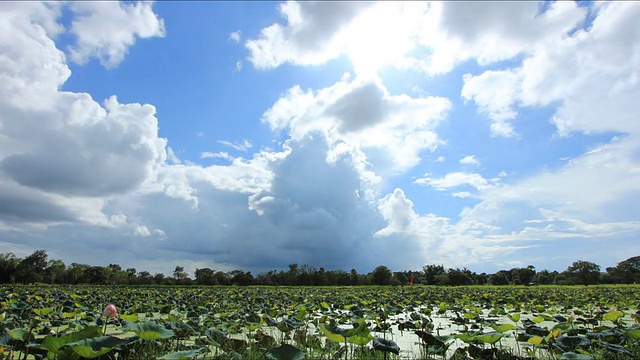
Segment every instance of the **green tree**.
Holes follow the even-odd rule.
[[[16,281],[23,283],[30,283],[43,282],[45,275],[45,270],[48,264],[47,260],[48,256],[45,250],[38,250],[18,263],[16,270]]]
[[[173,276],[176,282],[176,284],[183,284],[185,283],[188,276],[187,272],[184,271],[184,267],[178,266],[176,266],[173,273]]]
[[[580,260],[575,262],[567,268],[566,273],[569,279],[571,279],[573,283],[586,285],[599,283],[600,277],[600,266],[594,263]]]
[[[501,270],[491,275],[490,276],[490,283],[493,285],[508,285],[510,281],[509,280],[508,274],[505,270]]]
[[[107,268],[100,266],[92,266],[85,270],[82,282],[84,283],[91,284],[102,285],[106,283],[108,278],[108,272]]]
[[[372,283],[375,285],[389,285],[391,282],[392,277],[392,273],[386,266],[382,265],[375,268],[371,275]]]
[[[640,283],[640,256],[635,256],[621,262],[617,266],[617,271],[619,275],[623,282],[627,284],[636,283]]]
[[[423,269],[425,280],[427,285],[434,285],[437,283],[436,278],[439,275],[444,274],[446,273],[445,269],[443,265],[427,265],[423,267]]]
[[[66,267],[65,263],[61,260],[49,260],[47,267],[45,270],[45,279],[47,283],[52,284],[59,283],[64,281],[64,276]]]
[[[211,269],[207,268],[204,268],[200,269],[196,269],[195,272],[195,282],[200,285],[216,285],[218,284],[217,280],[215,276],[215,271]]]
[[[15,274],[17,267],[20,262],[20,258],[16,258],[15,254],[10,252],[8,253],[4,253],[0,254],[0,283],[13,283],[15,280]]]
[[[142,271],[138,273],[137,278],[137,283],[143,285],[150,285],[154,283],[154,279],[150,272],[146,271]]]

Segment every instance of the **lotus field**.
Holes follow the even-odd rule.
[[[640,286],[551,287],[433,287],[429,286],[393,287],[136,287],[78,286],[16,286],[0,288],[0,359],[335,359],[640,359],[640,328],[639,323]]]

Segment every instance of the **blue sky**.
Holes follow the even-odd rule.
[[[321,2],[102,2],[17,2],[0,4],[1,33],[16,35],[0,37],[0,90],[0,251],[23,256],[45,248],[52,259],[96,265],[118,264],[168,274],[178,265],[190,272],[203,267],[222,270],[243,269],[260,272],[296,263],[365,272],[384,264],[395,270],[417,270],[430,263],[487,272],[527,265],[562,271],[575,260],[594,261],[604,268],[640,253],[640,180],[640,85],[640,34],[635,23],[640,11],[638,3],[510,2],[483,3]]]

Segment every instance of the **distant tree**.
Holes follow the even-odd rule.
[[[175,280],[176,284],[184,284],[186,279],[188,278],[188,274],[184,271],[184,267],[178,266],[176,266],[173,273],[173,276]]]
[[[484,272],[480,274],[477,274],[474,282],[479,285],[485,285],[489,283],[490,276]]]
[[[216,280],[218,284],[223,285],[229,285],[230,283],[229,278],[225,272],[221,271],[216,271],[215,274]]]
[[[60,283],[64,281],[64,277],[66,269],[65,263],[61,260],[49,260],[47,266],[45,270],[45,281],[50,284]]]
[[[242,270],[234,270],[230,272],[229,271],[228,278],[230,279],[230,283],[234,285],[243,286],[251,285],[253,281],[253,275],[249,272],[245,272]]]
[[[64,283],[69,284],[78,284],[82,282],[84,278],[84,273],[90,266],[85,264],[71,263],[65,272],[64,279]]]
[[[501,270],[491,275],[490,276],[490,283],[493,285],[508,285],[510,282],[508,275],[508,274],[505,270]]]
[[[157,273],[153,276],[153,280],[155,284],[160,285],[165,285],[166,283],[166,279],[164,274],[162,273]]]
[[[154,280],[151,274],[147,271],[142,271],[138,273],[137,278],[137,283],[141,285],[150,285],[154,283]]]
[[[45,275],[45,270],[48,264],[47,260],[48,256],[45,250],[38,250],[21,261],[16,268],[16,281],[23,283],[30,283],[43,282]]]
[[[535,277],[534,278],[534,282],[535,282],[540,285],[545,285],[552,284],[556,283],[556,278],[559,272],[555,271],[551,272],[545,269],[537,273]]]
[[[392,277],[392,273],[386,266],[382,265],[375,268],[371,275],[372,284],[377,285],[389,285],[391,282]]]
[[[107,268],[100,266],[92,266],[84,271],[84,275],[82,279],[82,283],[101,285],[106,284],[108,277],[108,272]]]
[[[355,269],[351,269],[350,272],[350,277],[349,275],[350,282],[349,280],[350,285],[354,285],[354,286],[359,284],[359,280],[357,271]]]
[[[298,269],[299,265],[297,263],[293,263],[288,265],[289,269],[285,277],[286,279],[285,281],[286,285],[296,285],[298,280],[299,271]]]
[[[530,265],[525,268],[514,268],[509,271],[510,275],[510,280],[512,284],[517,285],[527,285],[533,282],[533,279],[536,273],[534,266]]]
[[[461,269],[455,268],[457,269],[449,269],[447,272],[447,280],[446,285],[458,286],[463,285],[473,285],[474,274],[469,270],[465,268]]]
[[[134,268],[127,268],[126,271],[126,275],[127,283],[129,284],[133,284],[137,283],[137,270]]]
[[[440,275],[447,273],[443,265],[427,265],[423,267],[423,269],[425,281],[427,285],[433,285],[437,284],[436,278],[439,274]]]
[[[580,260],[573,263],[567,268],[566,273],[569,279],[571,279],[573,283],[587,285],[592,284],[596,284],[600,279],[600,266],[594,263]]]
[[[394,272],[393,275],[393,281],[394,285],[409,285],[409,279],[406,274],[405,272]]]
[[[203,285],[216,285],[218,284],[217,280],[215,276],[215,271],[211,269],[207,268],[204,268],[200,269],[196,269],[194,274],[195,276],[195,280],[196,284]]]
[[[627,284],[636,283],[640,283],[640,256],[635,256],[621,262],[617,266],[617,271],[619,275],[623,282]]]
[[[15,280],[15,274],[17,267],[20,262],[20,258],[16,258],[15,254],[10,252],[8,253],[4,253],[0,254],[0,283],[13,283]]]

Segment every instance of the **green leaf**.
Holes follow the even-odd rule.
[[[345,342],[346,340],[344,336],[334,333],[328,330],[323,323],[319,323],[319,327],[324,334],[330,341],[337,342]]]
[[[633,329],[635,330],[627,331],[623,331],[624,335],[628,337],[636,340],[640,339],[640,329]]]
[[[539,345],[543,344],[544,340],[544,338],[537,336],[533,336],[526,341],[529,343],[535,345]]]
[[[16,340],[22,341],[26,341],[29,334],[30,333],[26,330],[21,328],[15,328],[17,329],[9,330],[7,331],[12,338]]]
[[[59,337],[58,336],[48,335],[44,338],[40,346],[41,347],[57,354],[62,354],[62,352],[58,352],[63,346],[72,343],[85,339],[98,337],[102,335],[101,327],[95,326],[90,326],[88,327],[76,332]]]
[[[66,345],[76,354],[84,358],[96,358],[108,353],[113,350],[123,345],[137,340],[137,338],[133,337],[122,339],[112,336],[99,336],[85,339],[70,343]]]
[[[545,319],[543,317],[539,316],[535,317],[531,320],[535,323],[538,324],[544,321]]]
[[[39,316],[43,316],[48,314],[52,312],[53,310],[53,308],[52,308],[48,307],[50,308],[36,309],[32,309],[32,310],[35,314]]]
[[[463,333],[454,335],[455,338],[458,339],[462,340],[464,342],[469,344],[473,343],[476,337],[477,333],[472,333],[467,332]]]
[[[133,323],[137,323],[139,320],[139,318],[137,314],[123,314],[119,317],[123,320],[125,320]]]
[[[617,321],[620,318],[624,316],[624,315],[621,311],[617,310],[613,311],[611,311],[603,315],[603,320],[605,320],[613,322]]]
[[[360,332],[355,335],[348,338],[349,342],[350,342],[359,346],[363,346],[369,343],[373,338],[373,337],[368,330],[365,334],[365,332]]]
[[[164,339],[174,336],[174,332],[168,329],[162,325],[156,322],[152,321],[137,324],[125,320],[125,328],[129,329],[138,335],[141,339],[145,340],[149,340]]]
[[[266,352],[266,356],[268,359],[281,360],[301,360],[305,358],[305,352],[302,350],[292,345],[286,344],[279,345],[281,346],[271,348]]]
[[[512,314],[507,314],[507,317],[512,321],[516,323],[520,320],[521,314],[519,313],[516,313]]]
[[[197,350],[181,351],[168,354],[167,354],[157,359],[162,360],[182,360],[191,359],[202,354],[202,349],[195,349]]]
[[[494,324],[490,326],[497,332],[503,333],[507,331],[514,330],[516,329],[516,326],[512,324]]]
[[[327,310],[330,308],[329,304],[325,302],[321,302],[320,305],[323,308]]]
[[[483,334],[476,337],[476,339],[484,343],[491,344],[493,344],[500,340],[503,336],[503,334],[499,333],[489,333],[487,334]]]

